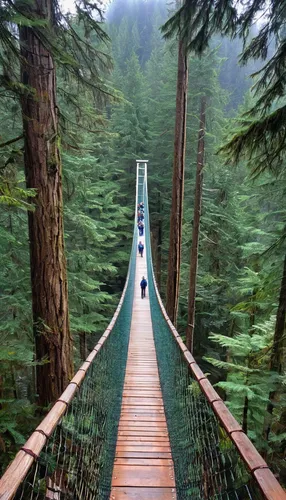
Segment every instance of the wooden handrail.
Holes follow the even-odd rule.
[[[207,400],[230,438],[233,442],[251,474],[255,480],[264,496],[268,500],[286,500],[286,493],[264,460],[245,433],[240,425],[233,416],[198,365],[169,318],[164,307],[162,300],[159,293],[154,273],[152,262],[151,261],[152,276],[156,294],[161,310],[170,330],[180,349],[184,360],[193,377],[198,383]]]
[[[70,404],[82,383],[93,361],[111,333],[121,309],[125,297],[130,275],[130,264],[126,281],[119,303],[113,317],[105,331],[96,345],[74,376],[60,397],[17,454],[6,470],[0,481],[0,500],[9,500],[14,498],[18,488],[36,459],[38,458],[44,446],[65,413],[69,404]]]

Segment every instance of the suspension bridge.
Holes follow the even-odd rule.
[[[286,494],[267,465],[223,402],[195,361],[167,316],[158,291],[152,265],[149,222],[147,179],[147,161],[137,160],[137,167],[134,235],[126,284],[117,309],[108,327],[64,392],[15,457],[0,481],[0,500],[16,499],[135,500],[245,500],[249,499],[286,500]],[[138,238],[137,229],[137,204],[144,200],[145,214],[145,253],[142,258],[137,253]],[[147,297],[142,300],[139,291],[139,284],[143,274],[148,280]]]

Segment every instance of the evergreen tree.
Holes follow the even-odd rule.
[[[177,82],[176,107],[173,172],[172,193],[172,205],[170,217],[170,236],[166,301],[166,310],[172,323],[176,325],[177,319],[179,296],[182,234],[183,210],[184,188],[185,162],[186,136],[187,106],[188,78],[188,58],[185,45],[181,39],[178,40],[178,59]]]
[[[63,391],[73,374],[72,355],[72,341],[69,328],[66,264],[64,251],[62,187],[62,169],[59,145],[58,115],[56,101],[56,80],[54,60],[52,55],[31,27],[21,27],[19,31],[21,52],[21,82],[29,91],[21,97],[24,137],[24,159],[27,188],[35,188],[37,194],[34,200],[35,210],[29,212],[29,230],[32,296],[32,306],[37,359],[41,360],[47,358],[49,362],[39,366],[37,373],[37,391],[40,405],[44,405],[57,399]],[[32,6],[32,15],[46,20],[48,27],[52,30],[54,6],[51,2],[42,2]]]
[[[186,334],[186,344],[191,353],[193,350],[193,337],[195,318],[195,308],[196,286],[197,278],[198,256],[200,225],[202,197],[203,178],[204,156],[205,121],[206,109],[206,98],[204,95],[201,99],[200,123],[199,128],[198,146],[197,161],[196,180],[194,200],[194,214],[193,221],[192,244],[190,258],[190,275],[189,286],[188,309],[188,320]]]
[[[155,48],[146,67],[146,74],[148,89],[147,109],[149,120],[149,130],[148,149],[152,162],[148,174],[148,186],[152,234],[154,262],[157,281],[161,287],[161,293],[163,297],[166,290],[168,255],[166,249],[168,248],[169,218],[171,207],[172,166],[173,158],[173,135],[175,116],[176,78],[177,59],[170,46],[165,47],[158,44]]]
[[[27,187],[35,189],[36,193],[34,200],[35,210],[28,212],[29,230],[33,317],[36,354],[38,360],[48,359],[48,363],[40,364],[37,369],[37,390],[39,403],[44,405],[58,398],[72,375],[72,342],[69,327],[66,264],[64,250],[62,191],[62,179],[60,149],[59,115],[56,100],[56,83],[55,60],[60,60],[81,82],[95,79],[95,84],[99,81],[98,72],[87,60],[85,53],[89,56],[96,55],[104,64],[104,56],[99,55],[72,27],[68,18],[64,18],[53,0],[31,3],[24,2],[16,7],[8,2],[4,2],[4,34],[1,41],[4,49],[2,62],[3,72],[3,83],[8,89],[12,88],[19,94],[23,121],[24,143],[24,161]],[[78,5],[78,16],[87,30],[94,29],[102,39],[106,36],[93,19],[89,4]],[[19,55],[21,80],[18,84],[15,80],[15,72],[8,67],[8,58],[11,51]],[[13,35],[13,25],[8,23],[16,16],[19,29],[19,51]],[[85,76],[85,70],[89,64],[88,76]]]

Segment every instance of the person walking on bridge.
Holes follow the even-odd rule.
[[[144,234],[144,223],[141,221],[139,221],[137,227],[138,225],[139,235],[139,236],[143,236]]]
[[[141,293],[141,297],[142,299],[145,298],[146,294],[147,281],[143,275],[141,282],[140,281]]]
[[[138,249],[139,253],[141,256],[142,257],[143,257],[144,245],[141,241],[140,241],[138,245]]]

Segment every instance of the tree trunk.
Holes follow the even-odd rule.
[[[285,341],[284,337],[286,312],[286,256],[285,254],[283,270],[278,306],[274,336],[273,341],[273,346],[270,361],[270,371],[274,371],[281,375],[285,362],[284,357],[284,349]],[[269,435],[271,428],[272,415],[276,399],[278,395],[278,391],[277,390],[270,392],[269,401],[267,408],[267,413],[264,428],[264,437],[268,442]]]
[[[193,350],[193,342],[195,318],[195,308],[196,286],[198,263],[199,236],[200,226],[202,195],[203,176],[204,156],[205,121],[206,105],[206,98],[204,95],[201,100],[200,125],[198,139],[197,167],[196,174],[194,209],[193,225],[191,250],[190,257],[190,276],[189,287],[188,310],[188,321],[186,333],[186,344],[191,353]]]
[[[177,91],[176,102],[176,116],[175,131],[174,152],[173,175],[172,204],[170,222],[170,237],[169,252],[166,300],[166,307],[167,313],[173,324],[176,324],[178,308],[180,273],[182,229],[183,208],[184,182],[186,135],[187,92],[188,82],[188,66],[186,53],[182,40],[179,41],[178,56]]]
[[[160,292],[161,284],[161,273],[162,253],[162,222],[161,215],[159,215],[159,218],[157,232],[157,243],[156,264],[156,277],[157,285]]]
[[[44,364],[37,367],[37,392],[39,405],[46,405],[59,397],[72,376],[73,371],[72,354],[72,341],[69,328],[67,277],[64,249],[62,185],[62,172],[59,143],[58,121],[56,99],[56,79],[54,61],[49,51],[32,28],[24,27],[20,29],[21,59],[21,80],[27,89],[21,99],[24,134],[24,155],[26,182],[28,188],[35,188],[37,193],[34,199],[35,211],[28,214],[30,249],[33,323],[37,361],[46,360]],[[32,5],[37,18],[47,19],[51,23],[53,5],[51,0],[40,0]]]
[[[156,203],[157,209],[157,218],[158,216],[156,227],[156,246],[154,254],[155,258],[155,271],[157,286],[159,291],[160,291],[161,283],[161,275],[162,253],[162,224],[161,201],[161,196],[159,191],[158,190],[157,205]]]
[[[277,443],[278,447],[278,450],[275,450],[277,454],[277,452],[278,452],[281,458],[282,464],[285,459],[286,441],[285,433],[286,425],[286,407],[282,408],[282,409],[279,421],[278,430],[277,428],[276,434],[281,435],[280,438],[279,443]],[[285,484],[286,482],[286,469],[285,467],[281,467],[279,471],[279,480],[281,484]]]
[[[85,360],[87,357],[87,345],[86,334],[85,332],[81,332],[79,335],[80,345],[80,357],[82,361],[86,361]]]
[[[242,428],[245,433],[247,434],[248,430],[248,414],[249,402],[248,397],[245,397],[244,403],[243,414]],[[247,386],[248,379],[246,379],[246,384]]]
[[[283,348],[285,344],[284,339],[285,326],[286,310],[286,256],[285,254],[283,269],[278,307],[276,318],[275,332],[274,335],[272,353],[271,352],[270,369],[271,371],[275,371],[280,374],[282,373],[284,364]]]
[[[247,396],[245,396],[244,401],[243,411],[242,426],[243,431],[247,434],[248,430],[248,416],[249,404],[249,400]],[[247,372],[245,381],[245,385],[247,388],[249,381],[249,377]],[[251,366],[250,365],[250,360],[248,356],[246,362],[247,367]]]
[[[252,294],[252,298],[253,306],[250,311],[249,322],[249,331],[251,334],[254,332],[254,328],[256,312],[255,299],[257,291],[257,290],[254,286]],[[244,403],[243,414],[242,427],[243,431],[247,434],[248,430],[248,416],[249,404],[249,400],[247,396],[245,396]],[[246,363],[245,363],[247,368],[252,368],[253,366],[252,359],[250,355],[246,358]],[[247,388],[249,381],[249,373],[248,374],[247,372],[245,381],[245,385]]]

